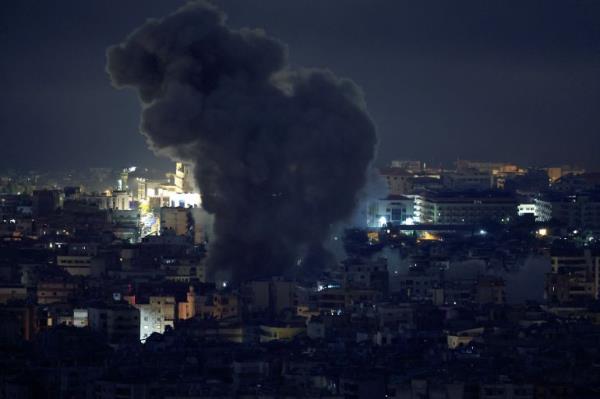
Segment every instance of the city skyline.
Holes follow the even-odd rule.
[[[600,397],[600,156],[600,51],[600,1],[482,0],[254,0],[63,0],[59,2],[20,0],[6,3],[0,18],[0,88],[0,128],[4,152],[0,158],[0,399],[76,398],[87,399],[299,399],[595,399]]]

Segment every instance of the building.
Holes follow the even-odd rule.
[[[22,303],[18,303],[5,305],[0,305],[0,342],[6,343],[8,342],[17,343],[21,340],[31,340],[38,331],[40,326],[37,309],[33,305]]]
[[[292,323],[278,323],[264,324],[260,326],[260,342],[268,342],[276,340],[285,341],[289,341],[298,335],[306,332],[306,324],[304,320],[300,322]]]
[[[548,193],[541,197],[535,199],[536,213],[536,220],[541,222],[552,220],[560,222],[571,228],[588,228],[595,229],[600,228],[600,193],[567,194],[553,193]]]
[[[476,287],[475,298],[476,303],[481,305],[492,304],[501,305],[505,303],[505,283],[502,278],[493,276],[481,276],[478,280]]]
[[[174,328],[174,323],[177,317],[177,304],[174,296],[149,296],[148,303],[138,304],[132,304],[139,310],[140,314],[139,340],[143,342],[151,335],[155,333],[163,334],[167,327]]]
[[[399,195],[388,195],[386,198],[373,201],[369,204],[367,214],[367,226],[373,228],[385,226],[387,223],[391,223],[395,225],[412,224],[414,219],[414,197]]]
[[[386,258],[379,258],[375,260],[368,260],[355,258],[345,260],[341,263],[342,287],[353,289],[365,289],[377,291],[384,295],[388,294],[389,286],[389,278],[388,267]]]
[[[500,170],[507,164],[503,162],[476,161],[466,160],[460,160],[460,159],[456,161],[456,170],[475,170],[483,172],[493,173],[494,170]]]
[[[559,191],[569,193],[582,192],[594,190],[598,190],[600,187],[600,172],[587,172],[580,174],[569,174],[561,177],[552,184],[552,189],[555,191]]]
[[[479,327],[475,328],[453,332],[449,332],[447,336],[447,344],[449,349],[456,349],[462,346],[465,346],[469,344],[475,339],[483,334],[485,328]]]
[[[493,178],[491,172],[480,171],[473,169],[460,170],[460,171],[443,173],[441,177],[442,183],[445,189],[454,191],[477,190],[490,190],[493,185]]]
[[[181,236],[190,234],[190,229],[192,225],[192,221],[188,209],[180,207],[174,208],[168,207],[162,207],[160,213],[160,217],[161,233],[172,232],[176,235]]]
[[[242,288],[242,302],[246,307],[249,312],[268,312],[272,314],[277,314],[286,309],[296,309],[298,302],[295,283],[291,281],[287,281],[281,278],[272,278],[274,279],[247,282]]]
[[[195,184],[193,174],[193,165],[188,163],[178,162],[176,164],[176,170],[174,178],[175,185],[178,192],[183,193],[190,193],[194,192]]]
[[[67,302],[74,297],[77,288],[76,284],[66,280],[57,280],[55,281],[42,281],[37,284],[37,303],[41,305],[46,304]]]
[[[74,308],[73,311],[73,325],[74,327],[83,328],[88,326],[88,310],[83,308]]]
[[[524,216],[529,215],[535,217],[533,218],[537,218],[537,207],[535,203],[535,202],[531,203],[522,203],[518,205],[518,216]]]
[[[142,225],[140,213],[136,210],[124,210],[116,209],[111,212],[111,222],[112,220],[111,232],[119,239],[128,241],[132,243],[138,242],[140,238]]]
[[[99,210],[130,210],[131,197],[127,191],[114,191],[112,192],[108,191],[101,194],[93,194],[81,195],[78,200],[88,204],[96,206]]]
[[[403,160],[393,160],[390,165],[393,168],[401,168],[411,173],[417,173],[422,172],[425,168],[425,164],[418,160],[407,160],[401,159]]]
[[[57,258],[57,266],[68,272],[70,274],[74,276],[88,276],[92,274],[92,256],[65,255],[58,255]]]
[[[585,173],[585,170],[574,166],[566,165],[562,165],[564,166],[552,167],[546,168],[549,180],[551,184],[555,182],[561,178],[568,175],[577,175]]]
[[[482,192],[432,192],[417,196],[415,200],[415,221],[424,224],[476,224],[484,221],[507,222],[516,217],[518,209],[518,202],[515,197],[507,193],[490,191]]]
[[[0,304],[6,304],[13,301],[22,301],[26,300],[28,296],[26,287],[21,285],[7,284],[2,284],[0,287]]]
[[[402,168],[394,167],[386,167],[379,170],[380,174],[385,181],[387,185],[389,195],[400,195],[411,194],[413,189],[412,178],[413,180],[413,174],[409,172]]]
[[[410,301],[426,301],[433,300],[437,287],[440,287],[440,278],[438,274],[427,274],[422,272],[410,271],[406,274],[396,276],[396,279],[398,287],[397,292],[401,294]]]
[[[46,216],[50,214],[60,207],[64,198],[63,193],[59,190],[36,190],[33,192],[32,205],[33,216]]]
[[[227,291],[212,291],[201,293],[197,292],[193,286],[190,286],[187,296],[186,301],[178,303],[178,318],[184,320],[192,318],[197,316],[203,319],[215,319],[220,320],[238,316],[240,311],[238,296],[231,292]]]
[[[131,209],[130,205],[131,197],[127,191],[114,191],[112,192],[112,196],[114,199],[114,207],[113,209],[126,211]]]
[[[202,282],[206,282],[207,277],[206,274],[206,265],[203,259],[190,258],[184,257],[185,258],[165,257],[161,260],[160,268],[165,272],[165,279],[172,281],[191,283],[195,281]]]
[[[520,177],[527,175],[528,171],[525,169],[513,164],[506,164],[498,169],[493,169],[492,172],[493,182],[492,184],[494,188],[503,189],[508,188],[510,182]]]
[[[559,249],[551,251],[551,273],[546,275],[545,295],[547,300],[551,303],[565,304],[570,303],[579,303],[599,299],[600,287],[600,254],[587,248],[585,249]]]
[[[354,307],[374,306],[382,299],[383,295],[380,291],[376,290],[359,288],[345,288],[338,287],[334,288],[324,288],[316,293],[315,299],[316,301],[316,308],[321,312],[340,313]]]
[[[140,311],[127,303],[123,302],[116,302],[108,304],[101,303],[88,307],[88,316],[89,326],[91,330],[99,333],[107,339],[109,343],[114,344],[133,342],[140,339]]]
[[[123,191],[127,191],[129,188],[128,179],[129,181],[129,173],[131,172],[135,172],[136,168],[137,167],[132,167],[128,168],[124,168],[121,172],[117,181],[117,184],[118,190]]]
[[[102,194],[92,194],[84,195],[80,196],[79,200],[85,203],[96,206],[99,209],[104,210],[111,209],[115,209],[116,205],[115,204],[115,198],[109,193],[104,193]]]

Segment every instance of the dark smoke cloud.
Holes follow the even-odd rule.
[[[362,93],[353,82],[336,77],[330,71],[289,68],[285,45],[260,30],[227,28],[223,13],[208,2],[192,2],[162,20],[150,20],[132,33],[123,43],[109,48],[107,69],[116,88],[132,87],[137,90],[143,106],[141,130],[154,150],[178,160],[193,162],[205,209],[215,215],[214,230],[216,238],[209,249],[209,264],[214,268],[231,271],[237,281],[279,274],[294,264],[307,248],[314,254],[333,223],[349,216],[354,208],[357,192],[364,184],[367,167],[374,155],[376,140],[375,128],[367,113]]]

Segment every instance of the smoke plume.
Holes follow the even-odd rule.
[[[295,265],[305,249],[319,247],[327,234],[331,224],[352,214],[358,190],[364,185],[367,168],[374,154],[376,142],[375,128],[367,113],[362,93],[354,83],[324,70],[290,68],[286,45],[256,29],[232,29],[226,26],[224,13],[208,2],[198,0],[159,20],[150,20],[129,35],[123,42],[108,49],[107,70],[115,87],[136,89],[142,104],[141,130],[153,150],[174,159],[193,163],[205,210],[214,215],[214,239],[209,250],[209,265],[214,268],[231,271],[237,281],[276,275]]]

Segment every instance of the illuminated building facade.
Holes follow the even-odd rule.
[[[148,304],[134,304],[133,306],[139,309],[140,313],[140,322],[139,337],[142,342],[146,340],[151,334],[156,333],[163,334],[167,326],[173,328],[176,316],[177,305],[174,296],[150,296]]]
[[[193,174],[193,165],[188,163],[178,162],[176,164],[176,170],[174,178],[176,188],[179,193],[191,193],[195,191],[195,186]]]
[[[492,192],[484,193],[473,193],[467,192],[463,193],[437,192],[417,196],[415,200],[415,218],[417,222],[425,224],[473,224],[488,220],[498,222],[507,222],[516,217],[518,210],[518,202],[514,196]]]
[[[373,228],[381,227],[389,223],[396,225],[411,224],[413,223],[414,213],[414,198],[412,197],[400,195],[389,195],[388,197],[371,202],[368,207],[367,214],[367,226]]]

